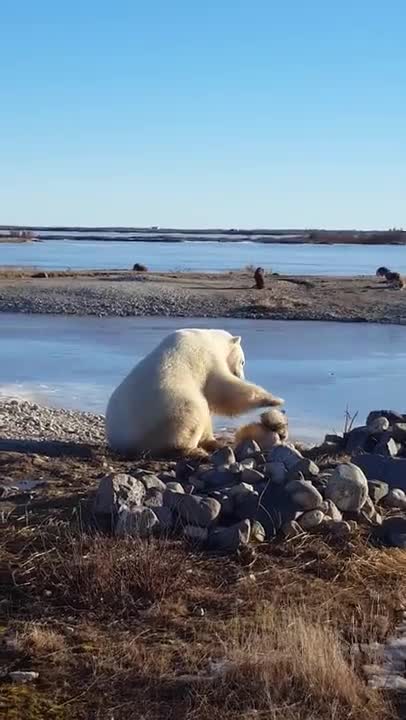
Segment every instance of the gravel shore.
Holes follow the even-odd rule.
[[[252,272],[233,272],[221,274],[191,273],[152,273],[138,274],[130,271],[100,272],[53,272],[44,277],[32,271],[4,270],[0,272],[0,312],[42,313],[47,314],[114,316],[216,317],[259,318],[285,320],[326,320],[406,324],[406,293],[392,288],[375,277],[353,277],[349,278],[268,276],[265,290],[254,290]]]
[[[0,443],[4,440],[21,440],[27,442],[60,442],[98,444],[104,443],[105,439],[104,422],[104,416],[90,413],[45,407],[26,401],[20,401],[13,399],[0,401]]]

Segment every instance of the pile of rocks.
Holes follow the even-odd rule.
[[[235,447],[226,446],[201,463],[181,461],[164,472],[156,473],[139,468],[130,474],[109,474],[101,480],[94,502],[94,514],[99,526],[111,528],[119,536],[147,537],[152,534],[179,533],[188,541],[210,550],[232,552],[252,541],[257,542],[267,541],[280,534],[289,537],[316,530],[345,538],[349,537],[359,523],[367,523],[375,537],[387,544],[406,547],[406,517],[399,515],[382,519],[387,507],[406,511],[406,496],[403,490],[363,471],[363,459],[370,455],[357,455],[352,460],[323,471],[311,460],[303,456],[293,444],[283,441],[264,451],[254,440],[246,440]],[[388,446],[389,423],[381,422],[379,434],[375,431],[376,445]],[[336,437],[335,443],[344,445],[349,442],[349,437]],[[379,416],[369,417],[369,427]],[[385,461],[387,457],[374,454],[375,458]],[[331,436],[327,444],[334,444]]]

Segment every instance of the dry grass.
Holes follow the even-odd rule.
[[[307,621],[305,610],[278,608],[271,604],[263,609],[254,627],[248,631],[243,618],[238,618],[229,628],[229,639],[223,643],[224,665],[209,697],[200,698],[209,711],[208,700],[212,703],[211,711],[224,712],[227,717],[263,717],[279,720],[290,718],[297,720],[316,718],[357,718],[388,717],[385,704],[379,696],[370,693],[348,660],[348,652],[339,637],[338,632],[331,627]],[[198,707],[197,717],[202,717],[202,706]]]
[[[66,648],[66,644],[64,636],[60,633],[53,629],[44,625],[37,623],[27,623],[19,633],[19,643],[24,652],[33,657],[51,656],[55,654],[63,652]]]
[[[33,515],[23,509],[6,525],[0,526],[0,670],[31,669],[40,672],[39,682],[24,689],[0,682],[0,715],[8,720],[131,720],[135,717],[145,720],[285,720],[378,720],[399,717],[383,695],[366,687],[359,667],[352,665],[351,642],[384,639],[397,622],[406,594],[406,555],[403,551],[376,549],[369,544],[366,528],[344,543],[321,535],[303,536],[287,542],[259,546],[254,564],[246,566],[242,557],[217,557],[193,553],[177,540],[139,542],[86,533],[76,526],[71,500],[66,508],[60,506],[60,494],[66,479],[70,492],[80,498],[102,470],[95,460],[71,460],[63,457],[23,467],[17,457],[4,468],[4,473],[52,477],[49,492],[55,491],[55,506],[49,501],[31,505]],[[9,646],[1,643],[2,632],[17,640]]]

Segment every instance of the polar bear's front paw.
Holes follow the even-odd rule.
[[[261,399],[260,407],[271,407],[278,406],[284,404],[284,399],[274,396],[270,393],[269,392],[266,396]]]

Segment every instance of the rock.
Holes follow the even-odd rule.
[[[377,444],[374,449],[374,454],[380,454],[386,456],[395,457],[398,453],[398,445],[392,437],[386,438],[383,437]]]
[[[390,425],[397,423],[402,423],[405,419],[403,415],[394,411],[390,410],[380,410],[376,411],[371,411],[367,418],[367,426],[370,426],[373,421],[378,417],[384,417],[388,420]]]
[[[293,476],[293,474],[298,472],[302,473],[305,478],[311,480],[315,477],[318,476],[320,471],[318,466],[311,460],[307,458],[302,458],[289,471],[288,476],[288,481],[291,479],[298,479]]]
[[[397,547],[406,549],[406,518],[402,516],[394,516],[385,519],[380,527],[376,527],[374,533],[376,538],[380,539],[382,541],[387,545],[391,547]]]
[[[184,489],[183,485],[178,482],[174,481],[171,481],[166,484],[165,489],[166,491],[170,491],[176,493],[180,493],[184,494]]]
[[[221,505],[221,515],[228,517],[234,514],[234,502],[232,498],[230,498],[228,494],[221,491],[213,491],[211,494],[212,497],[218,501]]]
[[[254,489],[253,486],[247,483],[241,482],[228,489],[228,495],[233,498],[239,495],[244,495],[248,493],[253,493]]]
[[[346,540],[350,538],[352,533],[352,528],[349,522],[345,521],[337,521],[330,519],[323,522],[323,528],[336,537],[341,539]]]
[[[337,465],[328,483],[325,492],[326,499],[331,499],[335,504],[339,510],[344,511],[356,512],[361,509],[368,495],[368,486],[366,477],[360,468],[355,465],[350,463]]]
[[[186,540],[194,544],[194,543],[198,544],[202,544],[206,542],[208,538],[208,528],[199,527],[194,525],[186,525],[183,529],[183,534]]]
[[[378,480],[387,483],[390,488],[399,488],[406,491],[406,458],[398,458],[386,457],[379,455],[362,454],[353,457],[352,462],[360,468],[361,468],[369,480]]]
[[[286,522],[287,523],[296,518],[297,507],[290,496],[282,486],[270,482],[265,489],[259,500],[258,510],[255,519],[260,522],[265,531],[266,539],[269,540],[276,536]]]
[[[184,495],[176,507],[179,517],[186,523],[192,525],[197,525],[201,527],[208,527],[216,520],[221,510],[221,504],[215,498],[204,498],[199,496],[189,495]]]
[[[374,504],[378,503],[388,494],[389,488],[388,484],[382,481],[376,480],[368,480],[368,486],[369,494]]]
[[[155,475],[142,475],[137,478],[142,482],[144,486],[147,491],[151,489],[156,489],[162,492],[164,492],[167,486],[162,480]]]
[[[224,465],[229,466],[233,464],[236,460],[234,452],[232,448],[226,446],[215,451],[210,458],[210,462],[215,466]]]
[[[250,458],[246,458],[240,463],[234,463],[239,466],[239,469],[241,472],[245,469],[255,469],[255,458],[253,457],[248,457]]]
[[[176,475],[175,471],[163,471],[158,474],[159,479],[166,484],[169,482],[172,482],[176,480]]]
[[[192,492],[198,491],[197,492],[197,494],[199,494],[206,489],[206,484],[203,479],[200,478],[196,476],[192,476],[189,481],[188,485],[192,488]]]
[[[182,492],[175,492],[170,489],[166,490],[163,494],[163,500],[164,506],[172,510],[176,509],[179,505],[185,495],[182,487]]]
[[[159,529],[159,521],[157,516],[152,509],[144,507],[134,507],[130,510],[126,509],[121,510],[118,516],[115,532],[118,537],[128,536],[144,538],[147,537]]]
[[[214,551],[235,552],[243,545],[247,545],[249,541],[251,528],[251,522],[247,519],[245,519],[240,522],[229,527],[223,528],[216,528],[209,533],[207,544],[208,549]]]
[[[124,473],[107,475],[101,479],[95,497],[93,505],[93,511],[96,516],[105,515],[115,515],[123,508],[131,508],[141,506],[144,500],[146,493],[143,483],[138,479]]]
[[[338,521],[342,521],[342,514],[335,504],[332,500],[325,500],[322,504],[321,509],[327,517],[333,520]]]
[[[242,473],[241,479],[243,483],[253,484],[254,486],[258,483],[263,482],[265,478],[263,474],[257,470],[248,468],[245,468]]]
[[[153,508],[153,511],[157,517],[159,522],[159,533],[167,533],[172,529],[174,524],[174,520],[172,512],[170,508],[166,507],[157,507],[159,506]]]
[[[283,524],[281,529],[284,536],[289,539],[296,537],[302,534],[303,530],[297,521],[292,520]]]
[[[196,472],[196,464],[188,460],[181,460],[176,463],[175,471],[176,479],[183,481],[184,480],[188,480],[190,476]]]
[[[396,508],[406,510],[406,493],[402,490],[398,488],[395,488],[390,490],[386,496],[384,501],[385,507],[392,508]]]
[[[267,453],[268,462],[274,462],[283,463],[288,470],[292,469],[302,458],[302,456],[293,446],[282,444],[274,447],[271,451]]]
[[[235,450],[235,456],[237,461],[241,461],[261,451],[261,449],[258,444],[255,440],[245,440],[238,444]]]
[[[308,530],[312,529],[316,527],[322,523],[325,517],[323,511],[319,509],[315,509],[306,512],[302,514],[298,520],[298,523],[303,530]]]
[[[401,443],[406,443],[406,422],[401,422],[403,423],[396,423],[393,425],[392,432],[394,440]]]
[[[163,493],[159,490],[155,488],[151,488],[150,490],[147,490],[146,496],[143,503],[145,507],[153,508],[163,506]]]
[[[262,543],[265,541],[266,537],[265,529],[260,522],[256,521],[252,523],[250,539],[251,542]]]
[[[376,440],[372,437],[368,427],[358,427],[350,431],[344,438],[345,449],[348,454],[363,450],[367,451],[371,451],[376,443]]]
[[[238,479],[231,469],[227,467],[220,467],[209,470],[199,477],[204,481],[206,487],[213,488],[217,488],[224,487],[228,485],[232,484]]]
[[[370,423],[367,423],[367,428],[371,434],[378,434],[384,432],[389,429],[390,425],[389,420],[384,416],[379,416],[373,418]]]
[[[9,677],[11,681],[16,684],[27,684],[33,682],[39,678],[39,673],[34,671],[13,671],[9,673]]]
[[[285,487],[285,488],[291,497],[296,506],[304,510],[312,510],[320,507],[323,502],[323,497],[315,487],[310,482],[303,479],[289,481]]]
[[[276,484],[283,485],[286,481],[288,472],[284,463],[280,462],[267,462],[264,466],[264,474],[266,478],[270,478],[271,481]]]
[[[374,523],[376,520],[377,512],[373,502],[369,495],[368,495],[365,500],[360,512],[363,517],[370,523]]]
[[[344,438],[342,434],[326,434],[325,437],[324,442],[330,444],[334,445],[340,448],[344,445]]]
[[[233,512],[236,518],[241,519],[248,519],[252,520],[256,517],[258,509],[259,499],[259,495],[255,492],[248,492],[237,495],[234,499],[234,505]]]

